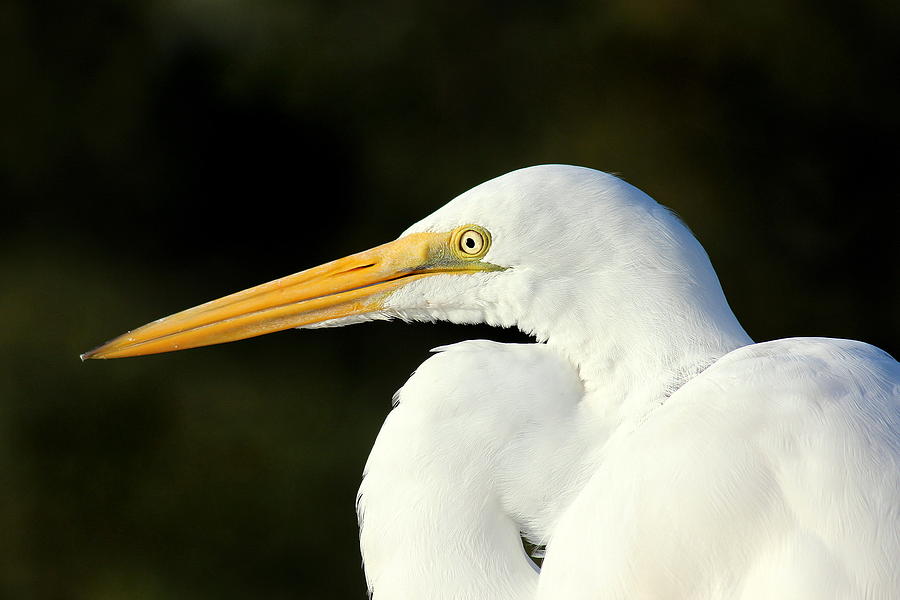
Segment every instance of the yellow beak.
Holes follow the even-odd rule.
[[[446,233],[414,233],[392,242],[221,298],[158,320],[122,335],[82,355],[82,359],[118,358],[159,353],[228,342],[353,315],[377,312],[383,309],[386,298],[397,289],[415,280],[438,274],[460,274],[503,269],[480,260],[487,248],[477,256],[466,256],[456,245],[460,230]]]

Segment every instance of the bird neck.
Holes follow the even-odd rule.
[[[716,275],[703,248],[686,230],[679,236],[674,233],[646,242],[640,242],[642,251],[632,250],[627,266],[619,265],[580,280],[579,294],[569,293],[550,300],[568,308],[563,311],[535,310],[534,314],[556,314],[556,321],[528,328],[565,355],[577,368],[584,385],[586,398],[609,416],[612,410],[623,420],[640,420],[681,386],[728,352],[753,342],[739,323],[728,304]],[[659,243],[659,238],[677,240],[669,246]],[[673,217],[672,226],[682,227]]]
[[[584,385],[586,399],[607,411],[616,411],[622,420],[641,419],[653,408],[660,405],[681,386],[728,352],[752,342],[734,318],[710,320],[705,316],[696,314],[695,307],[674,301],[666,304],[666,309],[653,313],[653,307],[645,307],[639,319],[627,314],[610,315],[606,321],[594,321],[595,327],[574,326],[559,330],[547,337],[547,343],[566,355],[576,366]]]

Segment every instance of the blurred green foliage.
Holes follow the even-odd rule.
[[[689,1],[427,3],[404,0],[359,3],[274,0],[41,1],[12,0],[0,5],[0,194],[5,206],[0,231],[0,470],[0,597],[41,599],[202,598],[363,598],[365,589],[357,550],[354,499],[363,463],[396,389],[431,347],[477,335],[518,340],[515,333],[476,328],[374,324],[346,329],[283,333],[237,344],[141,359],[81,364],[76,355],[126,329],[205,300],[385,241],[463,190],[508,170],[542,162],[570,162],[619,173],[682,215],[708,249],[735,311],[756,340],[813,334],[864,339],[895,353],[898,347],[897,139],[900,132],[900,6],[895,2],[702,3]]]

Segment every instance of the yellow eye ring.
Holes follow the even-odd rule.
[[[456,230],[451,241],[453,251],[460,257],[468,259],[475,259],[483,257],[489,249],[491,240],[489,232],[485,229],[476,225],[466,225]]]

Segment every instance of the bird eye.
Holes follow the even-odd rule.
[[[470,224],[458,228],[453,234],[451,242],[451,246],[456,254],[460,257],[467,259],[480,258],[486,254],[490,246],[491,240],[490,233],[482,227]]]
[[[484,237],[480,232],[473,230],[467,230],[460,236],[459,243],[460,250],[469,255],[478,255],[484,247],[485,243]]]

